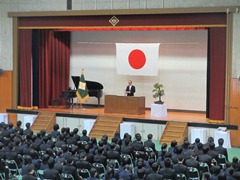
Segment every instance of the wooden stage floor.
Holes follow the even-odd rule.
[[[86,106],[84,105],[82,109],[78,106],[73,106],[73,108],[67,108],[64,106],[58,107],[42,108],[38,110],[41,111],[46,111],[58,113],[77,114],[83,115],[106,116],[116,116],[126,118],[147,119],[145,120],[168,121],[180,121],[185,122],[204,123],[208,123],[205,113],[193,112],[173,111],[168,111],[168,115],[165,117],[152,117],[151,115],[151,111],[152,110],[148,109],[145,110],[145,114],[141,115],[117,114],[115,113],[105,113],[104,111],[104,107]]]

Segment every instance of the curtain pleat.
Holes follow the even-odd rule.
[[[56,32],[49,30],[39,30],[39,88],[39,107],[43,108],[47,108],[51,104],[51,100],[59,98],[61,92],[67,89],[69,85],[70,65],[70,32]]]
[[[32,109],[32,30],[19,30],[19,70],[19,97],[18,108],[21,109]]]
[[[208,70],[208,82],[207,86],[208,92],[208,99],[207,97],[208,106],[207,104],[208,110],[208,118],[211,120],[209,121],[214,120],[214,122],[221,122],[224,120],[224,116],[225,84],[226,62],[226,28],[210,28],[209,33],[209,49]]]

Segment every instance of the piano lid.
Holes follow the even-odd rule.
[[[103,89],[103,85],[101,83],[93,81],[87,81],[86,79],[86,84],[88,89],[90,90],[95,89]],[[80,78],[80,76],[71,76],[72,79],[74,83],[76,89],[78,89]]]

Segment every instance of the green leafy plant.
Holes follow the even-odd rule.
[[[158,99],[159,100],[154,102],[157,104],[163,104],[164,103],[161,98],[163,95],[164,97],[164,91],[163,87],[165,87],[163,85],[159,83],[156,83],[152,86],[155,88],[151,91],[154,92],[153,97],[154,98],[156,99],[157,97]]]

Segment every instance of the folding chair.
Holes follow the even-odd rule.
[[[44,170],[37,170],[36,173],[38,178],[40,179],[44,179]]]
[[[127,161],[127,164],[130,165],[131,170],[133,168],[133,164],[132,157],[130,155],[126,154],[122,154],[120,155],[121,161],[125,160],[123,161]]]
[[[222,154],[218,154],[218,160],[217,161],[221,168],[224,169],[226,165],[226,159],[225,155]]]
[[[46,153],[46,151],[39,151],[38,155],[39,153],[39,159],[43,159],[42,158]]]
[[[194,167],[188,167],[189,173],[189,180],[200,180],[200,177],[198,169]]]
[[[181,173],[180,173],[178,174],[177,175],[177,180],[187,180],[186,177],[186,175]]]
[[[16,160],[12,160],[6,159],[5,161],[7,165],[9,168],[9,173],[12,175],[20,175],[21,174],[21,170],[20,169],[15,161]]]
[[[107,159],[107,166],[110,167],[113,163],[114,165],[113,169],[114,168],[115,169],[119,169],[120,165],[118,160],[116,159]]]
[[[86,178],[90,177],[90,173],[88,169],[82,169],[84,168],[78,169],[80,168],[77,169],[79,176],[80,176],[84,179],[88,179]]]
[[[200,174],[207,172],[210,172],[209,167],[207,163],[199,162],[199,170],[201,173]]]
[[[53,149],[55,153],[58,153],[61,149],[62,151],[61,147],[54,147]]]
[[[0,173],[0,178],[1,180],[5,180],[5,173]]]
[[[92,163],[92,167],[94,167],[97,171],[99,175],[100,180],[101,179],[104,178],[105,174],[105,168],[103,164],[101,163]]]
[[[61,176],[62,180],[74,180],[73,176],[70,174],[65,173],[61,173]]]

